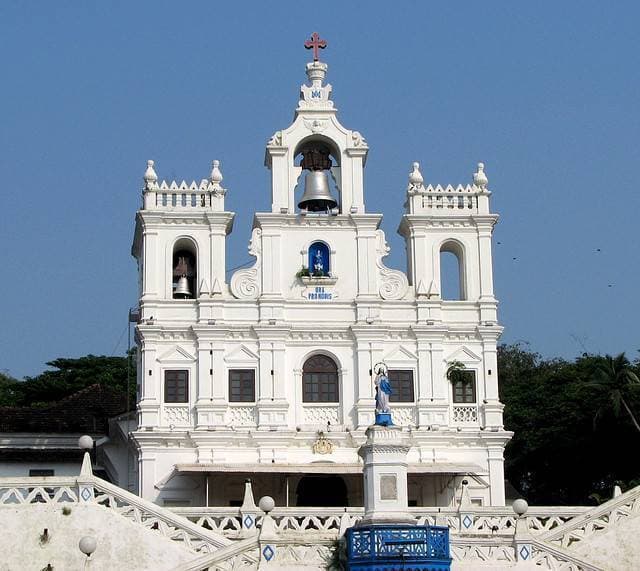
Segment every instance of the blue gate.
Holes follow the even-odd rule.
[[[346,531],[348,564],[349,571],[449,571],[451,562],[449,546],[449,527],[432,526],[389,525],[373,525],[351,528]]]

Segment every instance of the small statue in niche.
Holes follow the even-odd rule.
[[[323,259],[321,251],[318,249],[316,252],[314,259],[314,264],[313,266],[314,270],[313,275],[320,277],[325,276]]]
[[[384,363],[379,363],[373,368],[376,375],[374,382],[375,388],[375,397],[376,405],[375,424],[382,426],[393,426],[389,404],[392,388],[388,376],[388,369]]]

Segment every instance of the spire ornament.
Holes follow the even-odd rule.
[[[154,169],[154,160],[147,160],[147,168],[144,174],[144,190],[152,190],[157,188],[158,177]]]
[[[424,179],[420,170],[420,165],[417,161],[412,164],[412,171],[409,175],[409,180],[408,191],[411,193],[418,192],[424,189]]]
[[[208,189],[219,194],[223,194],[227,191],[221,186],[222,179],[223,181],[223,176],[219,168],[220,164],[219,160],[212,160],[212,168],[209,179],[210,184]]]
[[[478,164],[478,168],[477,172],[473,174],[473,184],[482,190],[486,190],[488,183],[488,179],[484,171],[484,163],[480,162]]]
[[[305,41],[304,46],[307,49],[313,49],[313,58],[314,62],[319,61],[319,57],[318,52],[319,49],[324,49],[328,46],[326,40],[320,38],[319,34],[317,32],[313,32],[310,39]]]

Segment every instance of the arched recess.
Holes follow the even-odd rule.
[[[313,135],[300,141],[293,154],[294,166],[300,169],[300,175],[297,180],[294,196],[297,204],[301,201],[307,188],[307,175],[313,171],[322,172],[321,180],[326,180],[328,192],[336,203],[336,206],[341,213],[340,173],[341,153],[334,141],[321,135]],[[309,208],[310,211],[323,212],[324,208]]]
[[[467,300],[465,256],[464,246],[456,240],[447,240],[441,244],[439,252],[440,284],[441,299],[446,300],[456,301]]]
[[[303,403],[338,403],[340,399],[340,378],[338,366],[335,360],[331,357],[322,353],[315,353],[308,357],[305,361],[302,367],[302,399]]]
[[[197,247],[195,242],[189,237],[181,237],[173,244],[171,270],[172,298],[177,299],[191,299],[197,297]],[[184,281],[180,283],[181,278],[186,278],[186,291],[184,285]]]
[[[322,277],[331,275],[331,251],[328,245],[322,241],[315,241],[308,247],[307,259],[309,271],[313,276]]]

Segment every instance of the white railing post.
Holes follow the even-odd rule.
[[[514,537],[514,544],[515,556],[517,561],[529,561],[532,557],[532,537],[530,532],[527,518],[525,517],[528,507],[528,503],[523,499],[518,499],[513,502],[513,509],[517,516]]]
[[[258,569],[265,569],[275,562],[277,546],[276,547],[277,533],[275,522],[270,513],[276,505],[272,497],[264,496],[259,500],[259,507],[264,513],[261,522],[261,526],[259,534],[259,562]]]
[[[244,538],[252,536],[257,533],[256,521],[259,512],[254,500],[251,482],[248,478],[245,482],[245,486],[243,502],[240,509],[241,525],[240,537]]]

